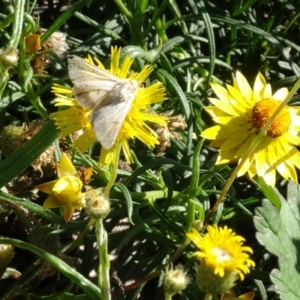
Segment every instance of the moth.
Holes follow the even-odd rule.
[[[70,79],[74,85],[72,89],[73,94],[80,105],[84,108],[88,108],[92,110],[90,117],[90,121],[97,139],[105,149],[110,149],[116,141],[126,117],[130,110],[138,89],[138,81],[124,78],[119,78],[105,70],[103,70],[96,66],[77,56],[74,56],[68,60],[68,70]]]

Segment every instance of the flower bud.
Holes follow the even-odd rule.
[[[102,194],[99,194],[96,190],[92,189],[89,187],[87,187],[86,198],[86,202],[85,209],[88,215],[93,218],[98,219],[103,219],[107,216],[110,211],[110,203],[108,198]]]
[[[225,273],[222,277],[215,273],[215,267],[202,262],[202,263],[196,265],[195,270],[196,268],[196,281],[200,288],[204,293],[215,294],[221,294],[230,289],[235,285],[235,282],[238,278],[238,274],[234,271],[225,271]]]
[[[185,289],[190,282],[190,278],[189,277],[181,265],[179,265],[174,268],[173,269],[172,263],[170,266],[166,268],[166,270],[162,272],[162,280],[161,282],[164,288],[165,292],[166,295],[171,296],[181,292],[181,291]]]
[[[6,48],[0,55],[0,70],[6,70],[10,67],[16,64],[18,60],[18,50],[14,48],[10,47],[12,48]]]
[[[82,188],[82,184],[81,180],[77,177],[73,175],[67,175],[58,179],[53,188],[52,191],[54,195],[58,202],[64,205],[74,203],[79,201],[82,199],[83,195],[81,192]]]

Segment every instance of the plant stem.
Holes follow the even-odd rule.
[[[78,236],[71,244],[68,248],[63,251],[63,253],[67,254],[69,253],[73,250],[78,246],[80,245],[84,237],[88,232],[93,224],[94,224],[95,220],[96,219],[90,219],[90,220],[83,230],[82,230]]]
[[[18,45],[21,37],[23,25],[24,15],[25,0],[16,0],[15,3],[14,19],[11,38],[9,42],[9,47],[17,48]]]
[[[106,187],[105,186],[104,195],[108,198],[109,198],[109,194],[110,190],[114,183],[116,179],[117,175],[118,168],[118,164],[121,148],[121,144],[119,143],[117,143],[116,150],[116,154],[115,161],[114,161],[112,166],[111,175],[108,183]]]
[[[172,299],[172,295],[169,293],[165,293],[165,300],[171,300]]]
[[[102,219],[98,219],[95,223],[96,234],[98,249],[99,256],[98,277],[98,285],[100,289],[103,296],[103,300],[111,300],[110,289],[109,269],[110,265],[108,256],[107,245],[107,234],[104,228],[103,224]]]

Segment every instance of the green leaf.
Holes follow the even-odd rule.
[[[131,195],[129,191],[126,186],[120,183],[115,183],[114,186],[118,188],[122,193],[126,201],[127,207],[128,218],[131,224],[134,225],[133,221],[132,220],[133,205]]]
[[[31,244],[14,239],[4,238],[0,238],[0,243],[3,244],[12,245],[32,252],[51,263],[59,271],[84,290],[89,297],[94,300],[98,300],[102,299],[101,294],[99,288],[73,268],[57,257]]]
[[[262,177],[258,177],[258,180],[259,186],[261,190],[264,194],[268,200],[270,200],[275,207],[279,210],[281,206],[280,199],[279,199],[280,197],[276,191],[277,190],[266,184],[266,183]]]
[[[60,17],[55,20],[55,21],[41,37],[41,42],[43,43],[50,37],[52,33],[58,30],[69,18],[73,16],[74,13],[78,11],[83,7],[91,3],[91,0],[81,0],[76,3],[68,8]]]
[[[4,186],[7,183],[18,175],[30,165],[58,136],[58,131],[54,125],[54,121],[49,121],[44,125],[42,129],[20,148],[2,162],[0,164],[0,187]]]
[[[300,186],[294,182],[290,182],[288,186],[287,201],[280,196],[281,208],[279,212],[270,201],[264,200],[262,206],[256,209],[256,215],[254,219],[255,226],[258,232],[257,234],[257,238],[260,243],[267,248],[267,250],[278,257],[279,263],[279,270],[275,269],[271,272],[271,280],[275,285],[276,292],[279,293],[282,300],[298,300],[300,292],[300,275],[298,270],[300,269],[299,255],[300,251],[300,213],[299,209],[300,203]]]

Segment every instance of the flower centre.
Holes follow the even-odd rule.
[[[263,127],[267,122],[277,108],[281,102],[273,99],[263,99],[255,104],[252,110],[253,115],[252,116],[253,127],[254,126],[259,129]],[[274,138],[278,137],[282,135],[288,131],[291,124],[291,116],[288,109],[288,106],[284,106],[283,108],[269,127],[267,131],[267,135]]]
[[[232,256],[224,249],[222,248],[216,247],[212,249],[212,253],[216,256],[218,261],[220,262],[227,261],[231,260]]]

